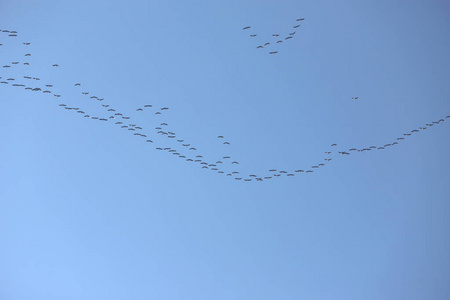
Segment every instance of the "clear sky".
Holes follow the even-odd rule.
[[[343,299],[449,299],[450,257],[450,155],[450,111],[450,5],[445,1],[390,0],[244,1],[75,1],[0,1],[0,30],[17,31],[0,33],[0,66],[0,78],[0,121],[0,296],[0,300],[118,299]],[[198,154],[203,162],[216,165],[203,170],[201,162],[185,161]],[[172,140],[154,128],[177,135]]]

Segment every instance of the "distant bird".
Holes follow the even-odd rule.
[[[22,44],[26,45],[30,45],[30,43],[26,42]]]
[[[352,100],[356,100],[360,97],[352,97]]]
[[[275,54],[279,52],[277,51],[271,51],[273,52],[269,52],[269,54]]]
[[[302,21],[306,19],[304,18],[300,18],[300,19],[295,20],[297,21]]]
[[[278,34],[272,34],[272,36],[277,37],[280,35]]]
[[[295,35],[296,32],[291,32],[293,33],[290,33],[288,34],[292,36]]]
[[[152,105],[144,105],[145,108],[152,107]]]
[[[142,108],[138,108],[137,111],[143,111],[143,109]]]
[[[256,37],[257,35],[256,34],[252,34],[252,35],[249,36],[251,37]]]
[[[58,66],[60,65],[56,64],[51,65],[54,67],[60,67]]]
[[[29,53],[25,54],[25,56],[32,56],[30,55],[32,54]]]
[[[297,25],[293,26],[293,28],[297,28],[301,26],[300,25]]]
[[[270,44],[269,42],[268,42],[263,45],[266,46]]]
[[[337,144],[333,144],[330,146],[337,146]]]
[[[284,39],[286,40],[294,38],[291,36],[289,36]]]
[[[280,40],[278,41],[276,42],[278,43],[282,43],[284,41]]]
[[[229,145],[231,144],[229,142],[225,142],[222,144]]]
[[[257,49],[263,48],[263,46],[259,45],[261,46],[257,46]]]
[[[75,86],[81,86],[81,84],[80,83],[76,83]]]
[[[243,30],[245,30],[251,28],[251,26],[246,26],[248,27],[244,27]]]
[[[224,138],[224,136],[218,136],[218,138]]]

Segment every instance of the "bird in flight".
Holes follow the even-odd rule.
[[[352,97],[352,100],[356,100],[360,97]]]
[[[251,28],[251,26],[247,26],[242,29],[245,30]]]
[[[269,54],[275,54],[279,52],[277,51],[271,51],[273,52],[269,52]]]

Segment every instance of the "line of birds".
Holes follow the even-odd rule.
[[[282,37],[280,40],[280,34],[276,33],[273,33],[271,37],[276,38],[277,42],[273,42],[267,41],[262,44],[259,45],[255,48],[260,49],[262,49],[270,45],[276,45],[282,43],[291,39],[295,37],[296,31],[295,31],[288,33],[289,34],[285,37],[284,38],[284,42]],[[258,34],[254,33],[249,35],[252,39],[258,36]],[[292,26],[295,30],[300,27],[300,24],[294,24],[296,25]],[[270,51],[267,53],[272,54],[276,54],[279,52],[275,50],[274,51]],[[300,18],[295,21],[299,22],[303,21],[306,19],[304,18]],[[242,29],[245,30],[251,29],[251,26],[247,26]]]
[[[283,176],[291,177],[301,173],[313,173],[314,170],[325,166],[333,159],[330,155],[336,153],[340,155],[349,155],[354,152],[363,152],[377,150],[383,150],[396,145],[411,136],[443,122],[450,117],[450,115],[436,121],[431,122],[412,130],[397,137],[395,141],[382,145],[357,148],[351,148],[340,151],[326,151],[324,159],[325,163],[318,163],[313,165],[308,168],[300,169],[285,170],[269,169],[265,175],[249,174],[245,177],[235,168],[240,164],[239,161],[233,160],[229,154],[213,160],[207,160],[201,155],[197,154],[197,148],[184,140],[178,137],[175,132],[168,129],[169,123],[158,121],[159,125],[154,128],[152,135],[141,126],[132,121],[133,117],[119,112],[104,101],[106,99],[93,95],[88,91],[81,91],[81,95],[97,101],[105,111],[106,116],[95,116],[88,113],[78,107],[73,107],[61,102],[58,106],[68,111],[72,111],[88,119],[97,120],[102,122],[115,121],[114,125],[118,126],[118,128],[125,129],[135,136],[142,138],[148,143],[154,143],[153,139],[156,137],[169,139],[164,141],[165,145],[155,147],[156,150],[168,152],[188,162],[196,163],[202,168],[232,177],[236,180],[251,181],[262,181]],[[51,94],[58,99],[63,95],[60,93],[51,92],[55,88],[53,84],[47,84],[38,86],[32,85],[41,82],[41,78],[30,76],[23,76],[25,83],[17,83],[11,84],[11,86],[24,88],[25,90],[47,94]],[[153,104],[147,104],[136,109],[136,113],[142,113],[154,110]],[[154,114],[155,117],[161,115],[170,108],[161,106]],[[13,67],[18,66],[20,62],[15,61],[8,65],[3,66],[7,72]],[[0,30],[0,33],[8,33],[8,37],[16,37],[18,32],[14,31]],[[16,82],[16,78],[8,76],[8,78],[0,82],[7,85],[11,82]],[[225,140],[224,135],[220,135],[216,138],[221,141],[223,145],[227,146],[231,143]],[[167,143],[172,140],[176,141],[175,145],[181,145],[182,149],[175,146],[167,147]],[[73,85],[77,90],[83,85],[78,82]],[[333,148],[337,147],[336,143],[329,145]],[[52,67],[59,67],[59,64],[53,64]],[[27,42],[23,46],[28,46],[31,44]],[[32,56],[28,52],[25,56]],[[351,99],[357,100],[358,96]],[[122,119],[118,121],[115,119]]]

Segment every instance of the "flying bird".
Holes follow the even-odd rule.
[[[247,26],[242,29],[245,30],[251,28],[251,26]]]

